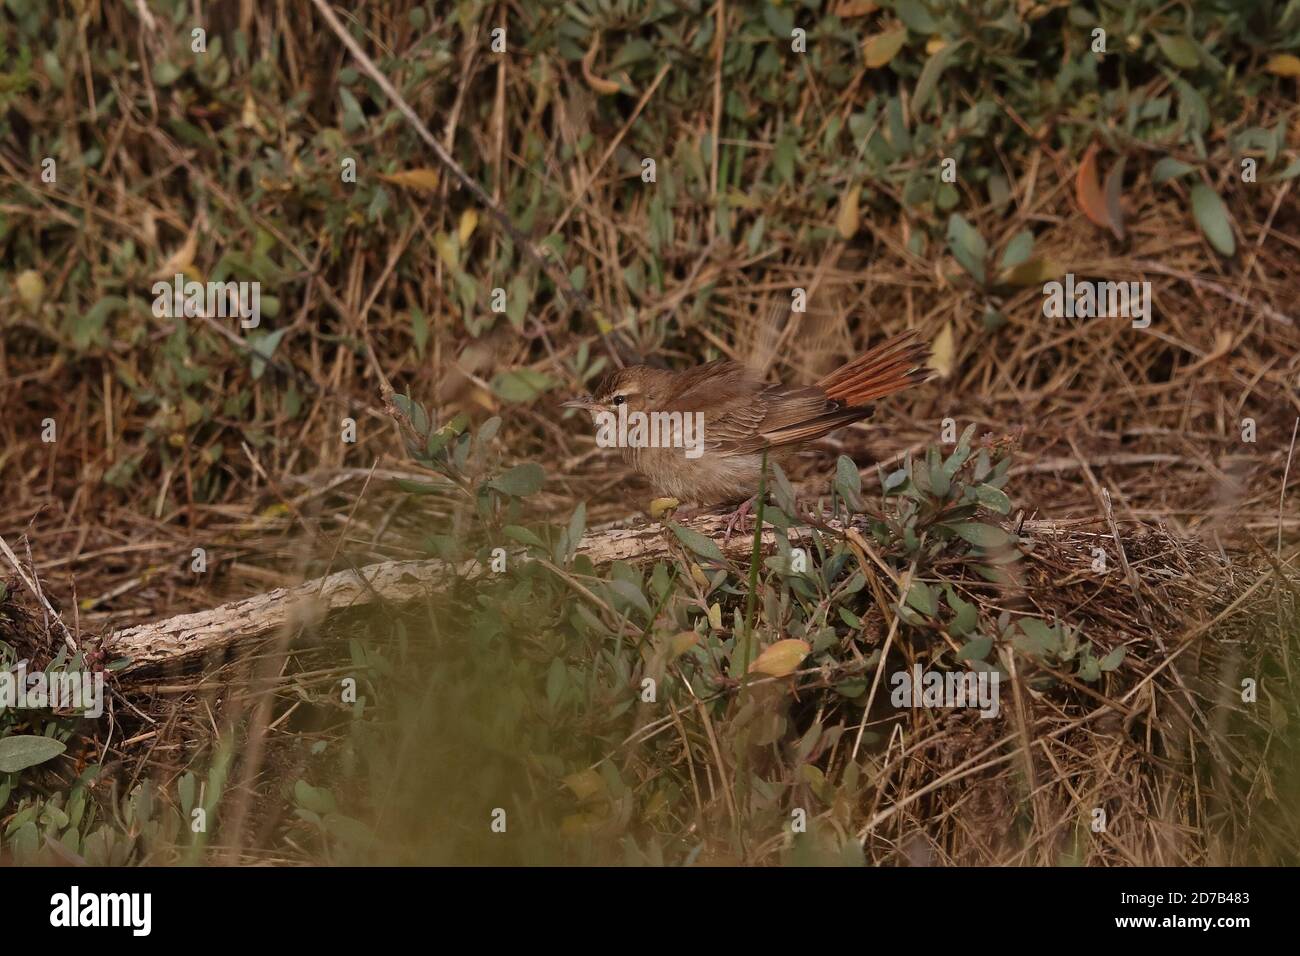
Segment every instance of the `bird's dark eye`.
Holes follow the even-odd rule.
[[[622,395],[616,395],[612,400],[613,405],[617,406],[625,404],[626,400],[626,396]]]

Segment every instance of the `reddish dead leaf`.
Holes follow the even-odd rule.
[[[1125,160],[1121,157],[1110,170],[1105,177],[1105,208],[1110,221],[1109,225],[1116,238],[1121,240],[1124,238],[1123,213],[1121,206],[1122,183]]]
[[[1111,229],[1112,225],[1108,212],[1105,199],[1100,185],[1097,160],[1098,146],[1094,143],[1088,147],[1079,168],[1076,183],[1076,197],[1079,205],[1086,216],[1095,224],[1103,228]]]
[[[835,15],[841,19],[846,19],[866,15],[879,9],[879,5],[873,0],[843,0],[835,9]]]

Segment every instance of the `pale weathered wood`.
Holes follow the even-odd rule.
[[[468,561],[453,569],[437,559],[385,562],[336,573],[289,588],[280,588],[216,607],[111,632],[100,644],[109,659],[129,658],[130,662],[120,673],[126,674],[163,664],[192,661],[211,652],[276,634],[281,630],[318,622],[331,612],[383,601],[400,605],[439,591],[454,576],[473,577],[485,572],[477,561]],[[618,561],[642,563],[661,559],[682,546],[673,532],[663,523],[650,523],[630,527],[592,531],[583,537],[577,550],[599,567]],[[743,563],[752,551],[752,533],[735,535],[728,543],[723,541],[726,519],[716,515],[701,515],[679,523],[712,538],[727,555]],[[1064,531],[1064,527],[1050,522],[1025,522],[1021,533]],[[773,528],[764,527],[763,548],[770,553],[775,543]],[[790,539],[809,534],[806,529],[790,529]],[[842,531],[839,521],[828,521],[829,528]]]
[[[206,610],[177,616],[112,632],[100,644],[109,659],[130,658],[123,674],[161,664],[190,660],[229,646],[268,637],[284,629],[318,622],[332,611],[364,606],[380,600],[399,604],[414,601],[445,586],[454,569],[438,559],[385,562],[336,573],[289,588],[280,588]],[[661,558],[680,545],[675,535],[665,525],[657,523],[585,534],[577,550],[599,567],[616,561],[643,562]],[[737,535],[724,545],[725,518],[707,514],[680,523],[715,539],[728,555],[745,555],[752,549],[752,535]],[[477,561],[467,561],[454,570],[460,577],[472,577],[483,572]],[[765,528],[765,545],[769,550],[774,544],[773,530]]]

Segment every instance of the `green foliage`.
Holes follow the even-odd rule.
[[[34,269],[56,293],[6,335],[6,350],[103,386],[122,440],[102,479],[117,495],[158,482],[160,510],[176,507],[180,474],[192,504],[241,495],[245,449],[279,451],[309,470],[304,432],[338,381],[365,380],[379,341],[385,373],[411,390],[394,398],[409,451],[435,478],[397,483],[407,492],[471,504],[468,528],[436,528],[428,549],[449,561],[509,543],[508,571],[454,585],[446,601],[413,617],[376,613],[349,647],[364,693],[352,704],[303,688],[304,710],[339,716],[284,787],[293,844],[335,862],[609,861],[694,862],[723,842],[738,857],[747,832],[780,833],[795,802],[838,812],[837,822],[790,841],[792,862],[861,862],[861,848],[843,824],[866,784],[856,761],[837,773],[828,757],[862,713],[884,630],[897,616],[897,644],[950,667],[997,668],[1013,653],[1044,689],[1062,676],[1095,685],[1123,662],[1123,646],[1099,657],[1078,625],[1048,613],[990,611],[997,587],[1015,583],[1027,546],[1016,533],[1003,451],[972,445],[969,428],[954,449],[931,449],[867,487],[850,458],[838,461],[832,481],[836,514],[865,530],[875,553],[865,558],[835,529],[801,526],[790,480],[772,464],[764,517],[779,530],[797,529],[805,563],[782,534],[763,560],[732,567],[713,542],[676,525],[672,560],[599,570],[575,555],[587,514],[531,525],[522,505],[544,487],[539,464],[498,462],[493,442],[565,379],[589,383],[608,363],[577,335],[552,349],[551,335],[613,325],[643,348],[698,353],[698,329],[714,320],[709,282],[677,297],[705,249],[816,262],[832,241],[841,197],[857,189],[859,218],[906,227],[908,253],[921,259],[950,251],[969,285],[1041,284],[1035,232],[1013,224],[1016,164],[1043,154],[1067,171],[1094,140],[1187,201],[1188,219],[1224,257],[1236,250],[1223,157],[1257,159],[1263,181],[1300,176],[1284,122],[1239,121],[1252,104],[1293,96],[1293,82],[1257,69],[1264,55],[1300,48],[1300,9],[1295,2],[1109,2],[1025,5],[1014,0],[896,0],[868,16],[841,19],[819,2],[728,4],[725,43],[701,5],[670,0],[578,0],[565,4],[395,6],[357,24],[382,68],[443,136],[442,122],[457,161],[499,198],[509,216],[618,314],[577,320],[507,235],[478,223],[473,203],[427,169],[416,185],[395,177],[429,161],[426,147],[369,79],[341,62],[334,42],[313,24],[275,36],[277,58],[239,27],[211,35],[203,57],[189,50],[190,6],[178,0],[149,3],[159,23],[148,44],[123,43],[112,22],[136,23],[132,5],[85,24],[43,0],[6,0],[0,80],[0,135],[28,173],[48,154],[60,162],[56,196],[32,175],[15,177],[0,220],[0,249],[15,271]],[[95,864],[205,859],[209,835],[189,829],[198,809],[217,833],[232,745],[224,740],[205,770],[92,797],[98,766],[68,782],[75,717],[0,711],[0,845],[25,862],[55,842]],[[260,280],[267,327],[231,339],[204,323],[158,320],[149,309],[149,281],[202,218],[192,269],[212,280]],[[501,417],[438,416],[410,394],[433,395],[431,363],[492,337],[517,365],[483,374]],[[465,37],[482,35],[505,15],[513,50],[503,151],[481,135],[497,128],[496,63],[465,55]],[[701,821],[696,776],[715,746],[734,770],[734,819]],[[780,639],[808,643],[800,674],[775,680],[749,674],[755,654]],[[600,37],[594,69],[620,92],[575,96],[583,58]],[[488,810],[508,801],[513,842],[487,837]],[[674,724],[641,713],[647,678]],[[595,190],[555,177],[602,163]],[[657,189],[646,191],[636,162],[658,157]],[[808,53],[791,53],[793,27],[808,30]],[[363,171],[351,185],[339,180],[344,156]],[[488,305],[494,288],[507,290],[504,313]],[[720,120],[714,117],[714,64],[720,72]],[[1106,32],[1106,54],[1092,51],[1094,30]],[[570,216],[600,195],[595,217]],[[957,182],[941,178],[945,158],[956,162]],[[1006,320],[986,302],[986,329]],[[879,65],[864,70],[864,38]]]

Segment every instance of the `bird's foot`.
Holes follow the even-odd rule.
[[[738,524],[743,528],[744,519],[749,515],[756,501],[756,495],[746,500],[731,514],[727,523],[724,539],[724,544],[729,542]]]

